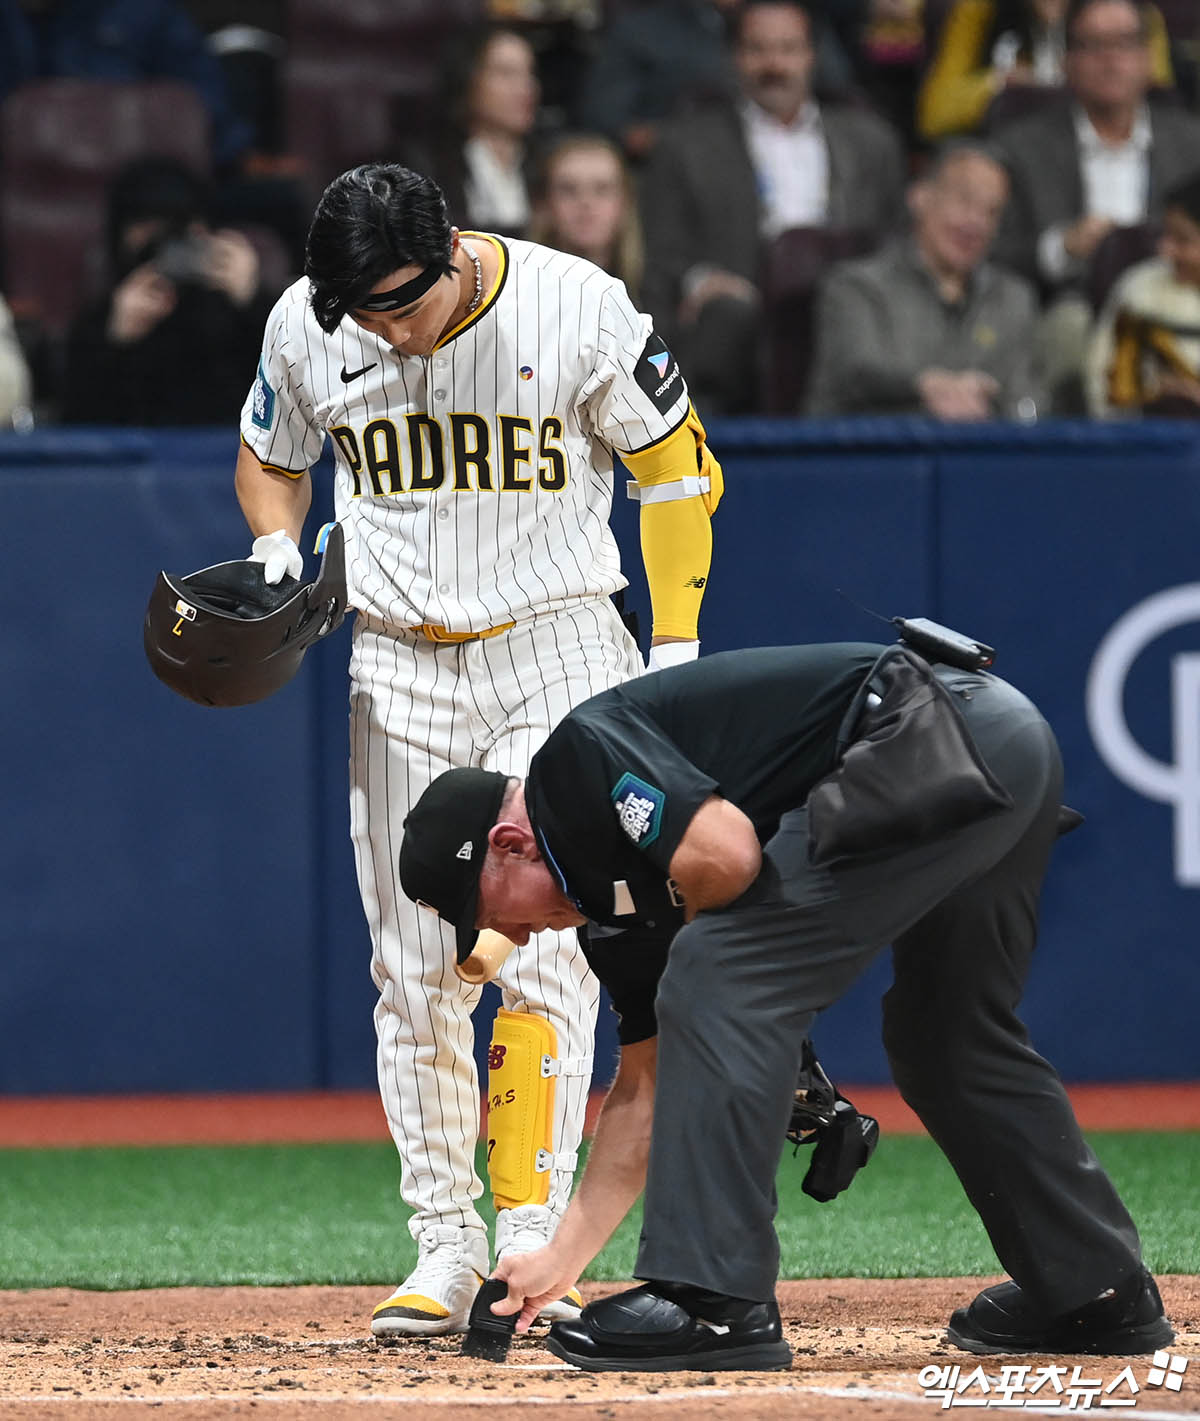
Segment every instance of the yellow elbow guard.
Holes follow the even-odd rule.
[[[496,1209],[515,1208],[530,1204],[545,1204],[549,1197],[552,1169],[574,1169],[578,1160],[575,1152],[553,1153],[555,1082],[558,1075],[583,1075],[591,1072],[591,1058],[561,1061],[557,1055],[557,1033],[549,1021],[531,1013],[500,1009],[496,1015],[489,1053],[487,1165]]]
[[[710,517],[715,511],[723,492],[723,477],[720,465],[707,446],[704,427],[691,404],[683,423],[668,437],[650,448],[631,454],[621,454],[622,460],[634,476],[635,482],[628,486],[629,497],[641,500],[643,507],[656,503],[699,497]]]

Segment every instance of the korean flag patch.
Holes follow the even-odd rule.
[[[276,395],[265,375],[261,360],[252,392],[252,423],[263,430],[269,430],[273,423]]]
[[[657,334],[651,333],[633,371],[636,382],[660,414],[667,414],[685,393],[684,381],[677,362],[673,354]]]
[[[632,774],[626,773],[621,778],[612,792],[612,798],[621,828],[636,847],[645,848],[655,840],[659,834],[665,794]]]

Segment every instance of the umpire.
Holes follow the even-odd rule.
[[[510,1296],[495,1309],[533,1317],[537,1297],[592,1258],[635,1196],[619,1157],[649,1137],[643,1230],[636,1271],[644,1286],[589,1305],[578,1320],[551,1328],[550,1350],[580,1367],[609,1370],[778,1368],[790,1361],[773,1295],[778,1271],[774,1186],[802,1044],[815,1015],[845,992],[883,946],[893,944],[894,982],[884,1000],[884,1037],[895,1083],[954,1167],[1012,1281],[987,1289],[950,1319],[949,1339],[968,1351],[1130,1354],[1153,1351],[1174,1339],[1129,1214],[1082,1136],[1057,1073],[1034,1049],[1016,1013],[1035,943],[1040,888],[1056,835],[1078,816],[1061,809],[1062,765],[1052,730],[1022,693],[985,671],[930,664],[909,647],[850,643],[736,651],[646,677],[589,699],[570,713],[536,755],[524,783],[476,770],[452,770],[434,782],[409,815],[400,860],[405,891],[457,925],[459,958],[470,953],[477,927],[491,927],[519,941],[548,923],[581,925],[588,957],[621,1014],[653,1011],[658,1049],[639,1053],[641,1090],[624,1083],[624,1055],[578,1195],[549,1246],[501,1268]],[[638,941],[669,941],[652,972]],[[622,1131],[603,1128],[610,1107],[621,1109]],[[620,1196],[620,1213],[603,1200],[609,1181]]]

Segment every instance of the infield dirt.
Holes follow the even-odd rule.
[[[925,1396],[917,1375],[926,1367],[960,1365],[963,1377],[979,1364],[994,1379],[1005,1361],[1059,1362],[1107,1385],[1117,1377],[1126,1359],[971,1358],[944,1343],[946,1317],[988,1279],[813,1280],[780,1284],[779,1298],[794,1359],[791,1371],[770,1373],[589,1374],[561,1365],[543,1346],[544,1332],[515,1340],[507,1365],[496,1366],[462,1358],[458,1337],[382,1345],[369,1338],[366,1323],[379,1290],[358,1288],[187,1288],[110,1294],[65,1289],[0,1293],[0,1418],[96,1420],[147,1407],[177,1421],[222,1421],[225,1417],[345,1421],[400,1408],[405,1421],[449,1421],[454,1414],[505,1421],[519,1416],[539,1421],[602,1417],[609,1421],[748,1421],[752,1418],[914,1418],[943,1408]],[[1200,1417],[1200,1277],[1162,1278],[1162,1292],[1178,1334],[1172,1355],[1189,1360],[1179,1392],[1146,1384],[1150,1358],[1129,1359],[1140,1389],[1130,1406],[1105,1405],[1101,1415]],[[1087,1407],[1063,1393],[1057,1410],[1100,1409],[1100,1395]],[[621,1285],[595,1285],[586,1291],[592,1298]]]

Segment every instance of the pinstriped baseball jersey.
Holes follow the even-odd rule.
[[[500,273],[477,312],[444,338],[429,357],[404,356],[346,316],[330,336],[321,331],[308,304],[308,281],[297,281],[282,295],[267,324],[260,370],[242,412],[242,438],[263,464],[298,477],[315,462],[329,433],[336,456],[335,511],[345,530],[352,604],[390,626],[438,625],[454,632],[477,631],[607,595],[626,584],[608,522],[612,495],[612,450],[628,453],[653,446],[683,424],[689,397],[677,363],[617,281],[589,262],[530,243],[464,233],[467,243],[495,243]]]

